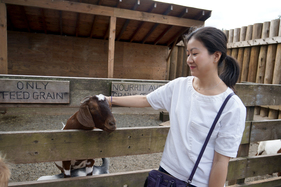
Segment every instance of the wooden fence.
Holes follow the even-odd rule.
[[[60,160],[121,156],[156,153],[163,151],[164,146],[169,127],[141,127],[137,128],[121,128],[110,134],[98,130],[90,131],[79,131],[75,130],[63,131],[56,130],[50,131],[22,131],[0,132],[0,151],[5,154],[10,161],[16,164],[27,163],[50,162]],[[239,157],[230,161],[227,179],[229,181],[238,180],[238,183],[243,183],[235,186],[248,186],[255,187],[260,186],[267,187],[280,186],[281,182],[281,178],[274,178],[245,184],[243,179],[249,177],[258,176],[281,171],[281,155],[249,157],[249,151],[250,143],[266,140],[281,139],[281,120],[253,121],[254,113],[254,107],[262,105],[281,105],[281,85],[275,85],[247,83],[237,84],[238,95],[247,108],[247,119],[246,126],[239,151]],[[40,187],[93,186],[126,186],[138,187],[142,186],[149,170],[142,170],[138,171],[126,172],[87,177],[35,182],[37,181],[10,183],[9,186],[28,187]],[[102,93],[106,95],[110,95],[110,84],[114,81],[120,81],[122,80],[110,79],[74,78],[48,77],[23,77],[8,75],[2,75],[0,79],[16,79],[53,80],[66,80],[70,81],[70,91],[71,101],[69,105],[60,105],[60,107],[75,107],[79,98],[98,93]],[[1,104],[1,107],[29,107],[31,105]],[[33,107],[43,107],[36,103]],[[69,155],[69,149],[73,151]],[[43,106],[48,108],[48,104]]]

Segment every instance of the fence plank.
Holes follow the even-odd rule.
[[[280,95],[281,91],[281,85],[260,84],[253,83],[255,84],[248,83],[245,83],[243,84],[237,84],[236,87],[237,91],[237,95],[240,97],[243,102],[245,106],[251,106],[270,105],[281,105],[281,99]],[[271,95],[270,96],[270,97],[267,96]]]
[[[261,46],[260,49],[258,60],[258,66],[256,79],[256,83],[262,83],[264,82],[264,78],[266,62],[267,45],[263,46]],[[263,24],[262,35],[262,39],[266,39],[269,36],[270,22],[264,22]]]
[[[126,186],[131,187],[143,187],[144,185],[145,180],[148,175],[149,170],[141,170],[139,171],[127,172],[108,174],[100,175],[96,176],[78,177],[67,179],[52,180],[48,181],[28,182],[21,182],[9,183],[8,187],[70,187],[68,186],[75,187],[79,187],[83,186],[92,187],[103,187],[107,186],[111,187],[115,186],[124,187]]]
[[[127,128],[117,129],[116,131],[109,134],[101,130],[87,131],[70,130],[66,131],[28,131],[6,132],[0,132],[0,149],[2,153],[7,155],[8,160],[16,164],[26,163],[49,162],[63,160],[80,159],[95,158],[110,157],[131,155],[148,154],[155,153],[163,151],[166,139],[170,127],[141,127],[139,128]]]
[[[141,170],[137,171],[108,174],[96,176],[84,177],[46,181],[32,182],[26,182],[10,183],[9,186],[18,187],[66,187],[70,186],[74,187],[83,186],[93,186],[97,187],[110,186],[130,186],[139,187],[143,186],[145,180],[150,170]],[[242,158],[232,159],[229,164],[227,180],[231,180],[236,179],[250,177],[257,175],[262,175],[279,171],[281,171],[281,155],[265,156],[260,156],[256,157]],[[262,170],[259,168],[263,168]]]
[[[275,44],[270,44],[272,45],[268,45],[267,55],[266,64],[265,74],[264,83],[269,84],[271,84],[273,79],[273,75],[275,60],[277,45]],[[270,30],[269,37],[273,37],[278,36],[278,33],[279,19],[277,20],[272,20],[270,24]]]
[[[241,68],[241,82],[246,81],[247,81],[249,67],[250,55],[251,49],[250,47],[246,47],[244,50],[243,57],[243,66]],[[246,40],[251,40],[252,38],[253,25],[249,25],[247,28],[246,36],[245,40],[248,41]]]
[[[275,119],[277,120],[263,121],[253,121],[252,124],[251,135],[250,142],[255,142],[268,140],[281,139],[281,120]]]
[[[256,76],[258,64],[259,50],[260,52],[260,46],[253,46],[251,49],[250,59],[249,66],[248,78],[246,79],[250,82],[256,82]],[[262,23],[255,23],[253,27],[253,33],[252,40],[261,38],[262,28]]]
[[[262,156],[257,156],[245,158],[240,158],[232,159],[229,164],[228,171],[227,180],[231,180],[244,178],[256,176],[261,175],[270,174],[281,171],[281,154],[278,154],[269,156],[268,155]]]
[[[275,187],[280,186],[281,182],[281,178],[271,178],[269,179],[261,180],[250,182],[246,183],[248,184],[235,185],[227,186],[230,187]]]

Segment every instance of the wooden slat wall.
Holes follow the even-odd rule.
[[[280,46],[281,29],[280,19],[277,19],[270,22],[258,23],[253,25],[249,25],[246,30],[246,27],[242,27],[243,32],[240,32],[240,41],[234,40],[231,33],[233,29],[225,32],[225,33],[229,32],[228,41],[228,49],[232,52],[228,53],[238,60],[241,65],[241,82],[252,82],[270,84],[281,84],[280,79],[280,75],[281,71],[280,66],[281,56],[280,58],[281,51],[281,47],[277,48],[277,46]],[[235,55],[235,51],[237,50],[244,49],[244,55],[243,59],[240,57]],[[246,32],[246,38],[244,36]]]
[[[26,75],[58,76],[87,77],[106,78],[108,75],[108,42],[105,40],[71,37],[52,35],[37,34],[14,32],[8,32],[8,44],[9,74]],[[111,55],[110,59],[114,58],[114,78],[148,79],[155,80],[165,80],[166,77],[167,65],[166,59],[168,54],[168,47],[142,44],[115,42],[115,53]]]

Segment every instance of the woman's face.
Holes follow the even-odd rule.
[[[187,44],[187,63],[190,68],[191,74],[192,75],[197,77],[201,77],[213,72],[217,72],[217,67],[215,61],[215,56],[214,54],[210,55],[206,47],[199,41],[193,38],[191,38]]]

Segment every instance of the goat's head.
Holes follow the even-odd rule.
[[[113,116],[111,112],[109,104],[107,100],[102,94],[94,96],[85,98],[81,103],[77,116],[78,121],[84,126],[89,127],[95,127],[101,129],[105,131],[110,132],[114,131],[116,128],[115,118]]]

